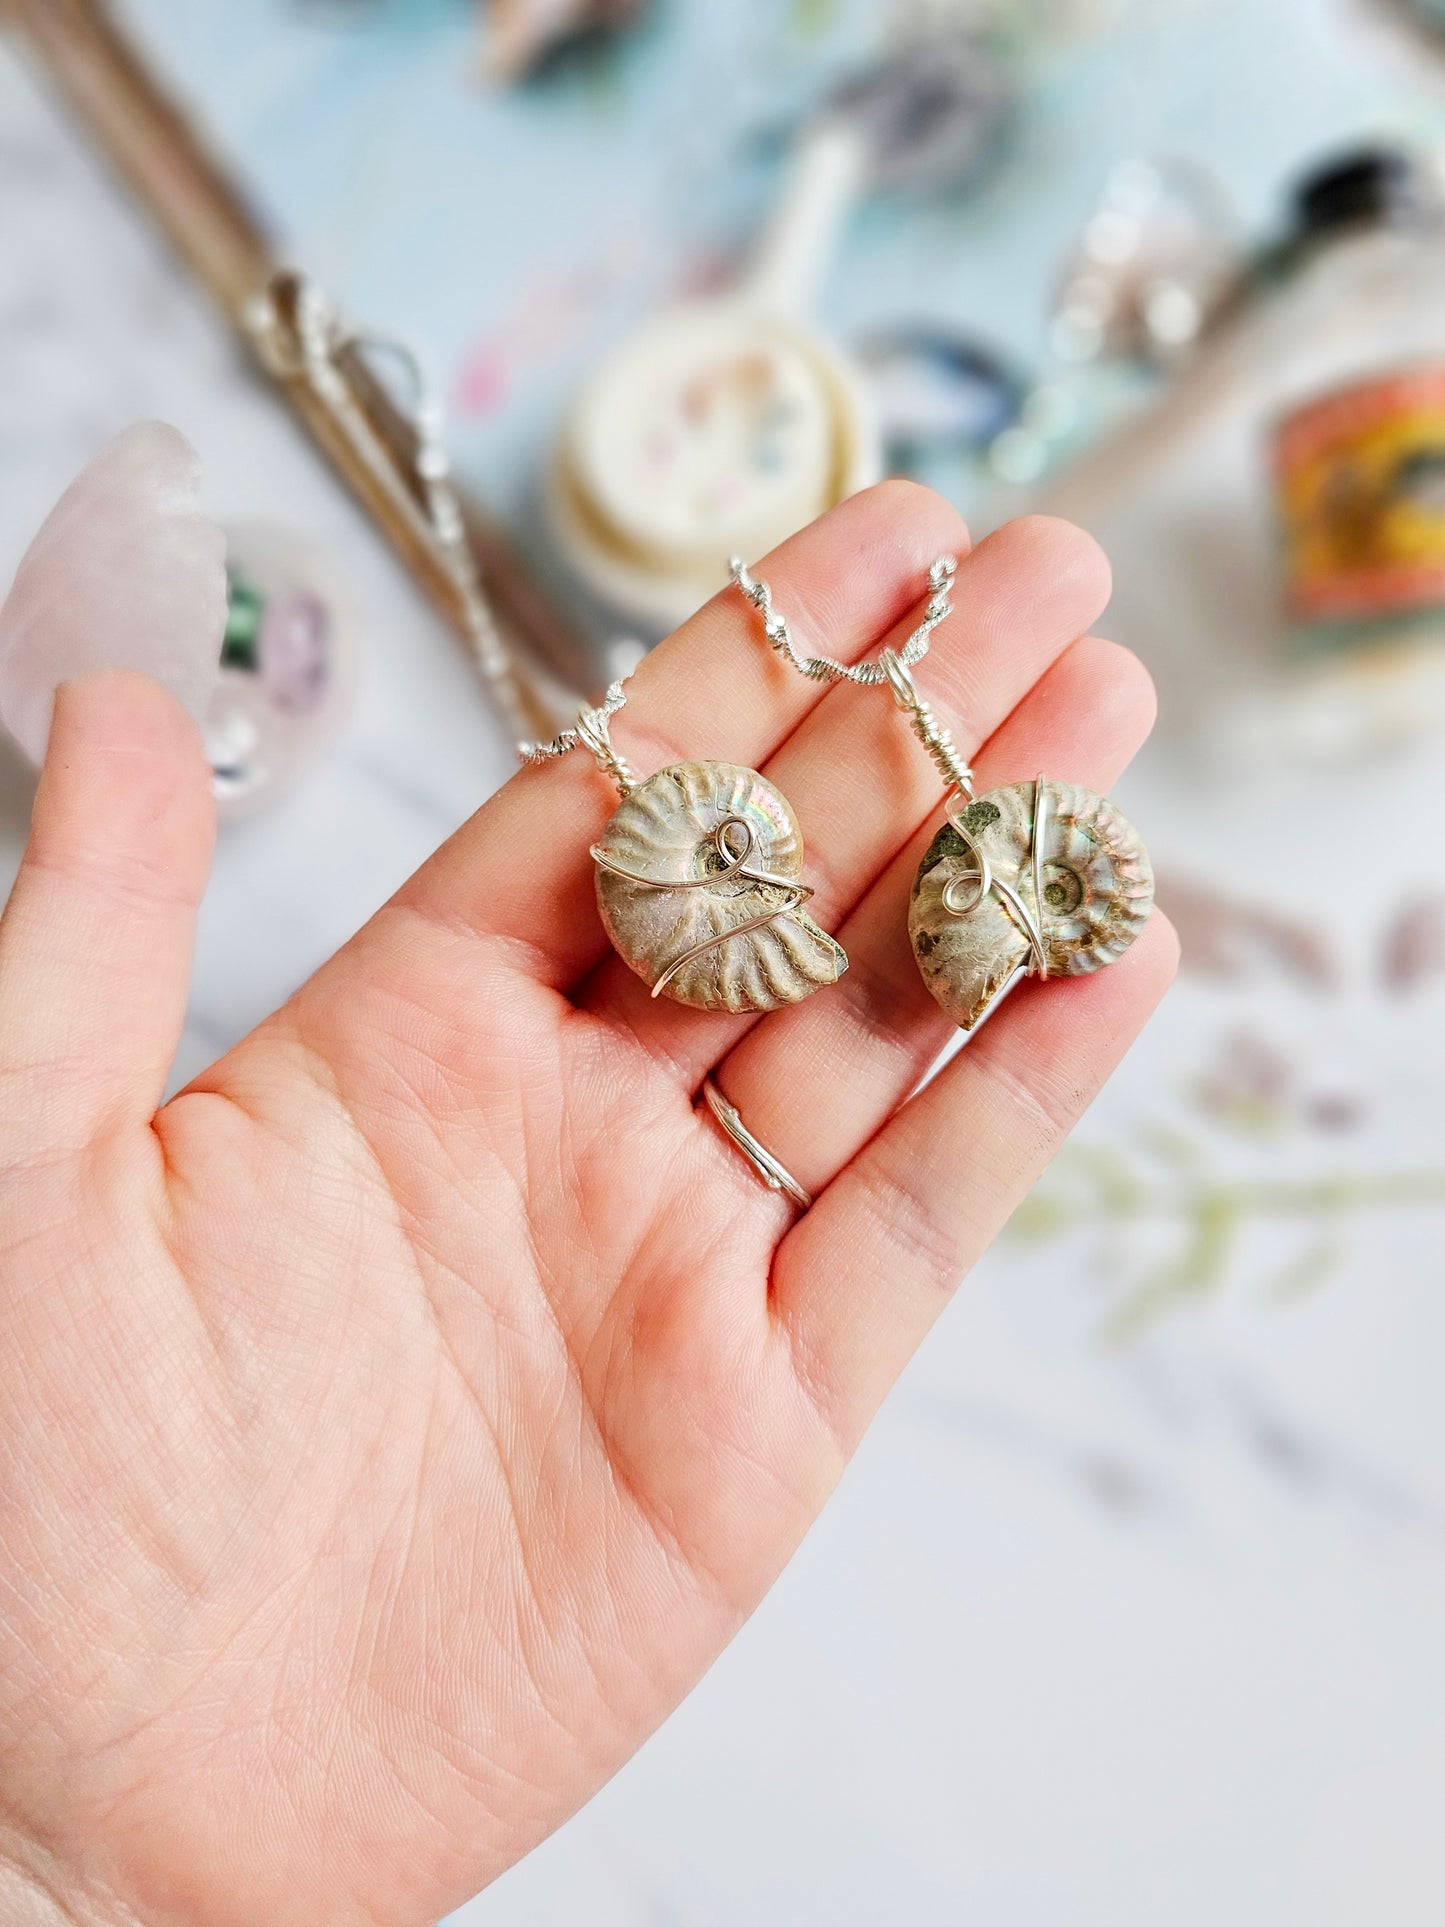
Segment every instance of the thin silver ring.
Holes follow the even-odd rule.
[[[803,1211],[810,1208],[813,1199],[806,1190],[768,1149],[748,1130],[736,1109],[724,1096],[709,1076],[703,1083],[702,1093],[710,1110],[722,1129],[749,1161],[768,1188],[783,1193]]]

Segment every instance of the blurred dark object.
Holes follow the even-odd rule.
[[[888,453],[894,465],[908,468],[921,454],[938,448],[976,452],[986,448],[1018,419],[1029,391],[1029,378],[996,352],[959,334],[924,325],[896,329],[867,339],[858,349],[859,359],[872,378],[874,404]]]
[[[1312,250],[1363,228],[1405,229],[1438,226],[1443,212],[1440,181],[1424,157],[1407,149],[1371,145],[1332,159],[1304,176],[1294,187],[1287,226],[1277,242],[1261,254],[1254,278],[1257,284],[1301,267]]]
[[[483,63],[486,78],[509,84],[537,71],[559,53],[583,40],[614,36],[638,22],[648,9],[649,0],[485,0],[488,23]]]
[[[887,190],[907,188],[927,194],[972,183],[992,165],[1017,103],[1014,86],[979,35],[962,32],[921,39],[845,83],[829,100],[825,111],[855,126],[867,147],[869,184]]]
[[[1432,184],[1416,157],[1402,150],[1369,148],[1332,163],[1305,178],[1296,192],[1296,210],[1300,235],[1314,238],[1355,222],[1411,220],[1431,213],[1438,199]]]
[[[255,302],[284,287],[271,237],[236,185],[116,22],[104,0],[0,0],[0,21],[13,27],[75,113],[162,225],[178,252],[209,290],[267,374],[276,381],[275,364],[259,346],[253,329]],[[475,656],[465,597],[427,514],[425,480],[417,473],[418,433],[358,351],[339,361],[354,403],[346,419],[305,379],[280,379],[278,390],[440,613]],[[509,686],[493,689],[516,729],[525,718],[527,734],[549,734],[557,721],[558,704],[544,698],[528,664],[543,666],[546,678],[584,689],[590,681],[584,648],[519,561],[505,535],[470,503],[464,506],[465,531],[512,658]]]
[[[1380,0],[1385,11],[1402,19],[1404,23],[1438,45],[1445,44],[1445,0]]]

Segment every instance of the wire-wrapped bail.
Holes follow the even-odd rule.
[[[580,746],[588,749],[604,773],[612,779],[622,796],[626,797],[637,785],[639,779],[630,765],[611,742],[609,720],[625,706],[627,698],[623,678],[609,685],[603,703],[597,706],[584,706],[579,712],[577,723],[548,742],[523,742],[518,745],[518,756],[526,764],[539,764],[565,755]]]

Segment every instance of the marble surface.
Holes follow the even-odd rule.
[[[1445,985],[1385,996],[1379,958],[1402,907],[1442,885],[1438,849],[1409,833],[1438,791],[1438,742],[1369,772],[1371,811],[1344,809],[1348,786],[1265,772],[1203,791],[1167,734],[1119,793],[1200,915],[1194,967],[1020,1221],[969,1281],[899,1388],[822,1523],[751,1625],[674,1719],[586,1812],[459,1917],[469,1927],[879,1927],[1060,1927],[1434,1927],[1445,1914],[1438,1811],[1445,1770],[1445,1134],[1440,1125]],[[345,567],[361,622],[363,667],[355,716],[331,759],[285,807],[224,837],[206,904],[179,1078],[214,1057],[307,974],[510,769],[510,751],[461,658],[267,400],[152,239],[0,46],[0,581],[68,477],[107,435],[137,416],[166,415],[206,453],[211,507],[224,518],[284,515]],[[1314,960],[1258,940],[1234,977],[1211,971],[1209,891],[1250,895],[1264,846],[1281,911],[1327,941]],[[0,760],[0,865],[14,865],[30,784],[18,759]],[[1352,915],[1322,914],[1322,877],[1350,876]]]

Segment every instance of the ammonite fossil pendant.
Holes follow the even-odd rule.
[[[1147,851],[1133,826],[1110,801],[1078,785],[1050,781],[1041,776],[967,801],[959,797],[919,867],[910,898],[909,931],[920,972],[936,1000],[961,1027],[972,1032],[1021,976],[1074,976],[1096,971],[1118,958],[1142,931],[1153,904],[1153,874]]]
[[[802,881],[803,841],[795,813],[775,786],[753,770],[723,762],[697,761],[674,765],[631,786],[594,849],[598,906],[607,933],[622,959],[660,994],[696,1008],[759,1013],[797,1002],[839,979],[848,965],[844,951],[801,907],[813,893]]]

